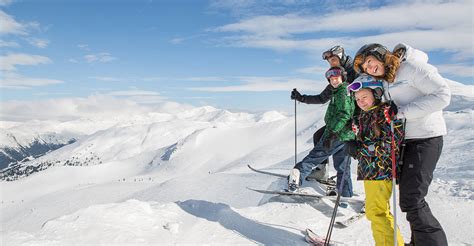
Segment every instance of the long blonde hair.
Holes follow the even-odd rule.
[[[385,74],[380,78],[385,80],[390,83],[391,83],[395,80],[395,76],[398,69],[400,65],[400,58],[403,53],[399,52],[399,50],[398,50],[394,53],[392,53],[388,51],[387,52],[384,57],[384,61],[381,61],[384,63],[385,73]],[[361,71],[361,66],[364,62],[366,57],[362,55],[359,55],[354,58],[354,62],[353,64],[354,70],[358,73],[364,72],[365,71]]]

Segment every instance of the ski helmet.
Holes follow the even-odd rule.
[[[367,44],[361,47],[356,53],[355,58],[356,58],[361,55],[364,60],[366,56],[372,55],[378,59],[379,61],[384,62],[385,60],[385,54],[390,51],[384,46],[380,44],[376,43],[370,43],[372,44]]]
[[[325,77],[327,78],[328,82],[330,82],[330,78],[333,77],[341,76],[342,77],[342,81],[345,82],[347,78],[347,73],[343,67],[341,66],[334,66],[327,70],[326,74],[325,72]]]
[[[326,60],[333,56],[337,56],[341,62],[341,64],[346,56],[344,50],[341,46],[337,45],[339,46],[335,46],[328,50],[322,53],[322,56],[323,60]]]
[[[380,79],[378,79],[370,75],[363,73],[362,73],[350,84],[346,87],[349,93],[353,93],[360,90],[364,88],[368,88],[372,90],[375,99],[380,100],[382,99],[383,93],[383,84],[384,80]]]

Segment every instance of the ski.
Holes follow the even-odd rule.
[[[349,217],[347,217],[339,221],[337,221],[335,222],[337,227],[340,228],[346,228],[358,221],[362,218],[363,218],[365,217],[365,213],[363,213],[359,212]]]
[[[266,171],[258,169],[255,168],[250,165],[247,165],[249,169],[253,171],[258,173],[265,174],[278,177],[281,178],[285,178],[285,179],[289,176],[287,175],[286,175],[278,173]],[[336,182],[334,180],[335,176],[333,176],[326,180],[312,179],[306,179],[309,181],[315,181],[328,186],[336,186]]]
[[[251,167],[253,166],[247,165],[249,169],[255,172],[269,175],[278,177],[282,178],[286,178],[289,176],[287,175],[282,174],[266,171],[262,170]]]
[[[365,202],[360,209],[355,214],[346,217],[341,220],[336,221],[335,224],[338,228],[346,228],[351,225],[353,224],[362,218],[366,217],[365,216]]]
[[[332,186],[336,187],[336,183],[335,178],[338,176],[332,176],[325,180],[317,179],[316,179],[309,177],[306,178],[307,181],[315,181],[325,185]]]
[[[297,192],[282,191],[276,190],[265,190],[255,189],[248,187],[246,188],[248,189],[259,193],[268,194],[278,195],[291,196],[304,197],[314,199],[327,199],[329,200],[336,201],[337,197],[335,196],[329,196],[318,194],[313,194]],[[351,197],[352,198],[345,197],[341,197],[340,200],[341,201],[358,203],[362,203],[365,201],[363,200],[359,199]]]
[[[318,235],[310,229],[308,227],[305,232],[305,240],[312,245],[317,246],[324,246],[325,244],[325,238]],[[327,245],[332,246],[343,245],[343,244],[339,242],[332,241],[327,244]]]

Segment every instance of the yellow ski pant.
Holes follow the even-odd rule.
[[[366,218],[370,221],[374,240],[375,240],[376,246],[393,246],[394,242],[393,238],[394,234],[394,219],[390,211],[390,197],[392,193],[392,180],[364,180],[364,186],[366,197]],[[399,246],[403,246],[404,242],[399,229],[397,229],[397,243]]]

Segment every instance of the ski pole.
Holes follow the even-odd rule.
[[[329,245],[331,236],[335,221],[335,217],[336,217],[340,199],[344,185],[344,181],[346,177],[346,172],[347,174],[350,165],[350,161],[349,161],[344,169],[344,170],[341,181],[340,186],[338,190],[338,194],[336,200],[335,205],[331,219],[328,229],[328,231],[325,239],[324,246],[328,246]],[[344,151],[345,146],[344,145],[343,150],[344,152],[345,150]]]
[[[402,135],[403,135],[401,143],[400,152],[399,158],[397,163],[400,168],[398,169],[401,169],[403,167],[404,161],[403,162],[404,155],[406,144],[405,139],[405,135],[406,119],[405,119],[403,123]],[[400,177],[399,178],[400,180]]]
[[[294,164],[296,167],[297,161],[297,101],[295,97],[294,101],[294,105],[295,119],[295,159]],[[296,91],[296,88],[294,88],[293,91]]]
[[[395,145],[395,135],[394,131],[393,120],[390,121],[390,122],[392,138],[391,145],[391,149],[392,169],[392,187],[393,203],[393,207],[394,227],[394,246],[397,246],[397,217],[396,213],[397,209],[396,208],[397,204],[396,199],[396,170]]]

